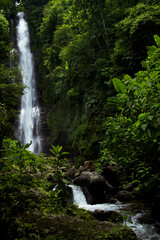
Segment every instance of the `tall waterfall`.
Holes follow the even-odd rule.
[[[35,78],[34,67],[33,56],[30,49],[30,41],[29,34],[28,25],[24,17],[24,14],[25,13],[21,12],[17,14],[18,18],[17,33],[17,40],[18,50],[20,55],[20,59],[19,66],[21,71],[22,77],[23,82],[25,86],[25,91],[21,98],[21,107],[19,119],[19,139],[24,146],[26,144],[32,142],[32,143],[29,148],[30,151],[34,153],[39,154],[41,151],[41,141],[39,132],[40,116],[40,109],[38,105],[36,89]]]

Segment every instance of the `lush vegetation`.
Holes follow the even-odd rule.
[[[47,157],[38,157],[27,150],[29,144],[22,146],[21,143],[14,140],[7,139],[3,141],[3,150],[1,151],[2,155],[0,163],[1,170],[0,173],[0,209],[1,215],[0,222],[3,229],[2,235],[3,239],[40,239],[37,222],[46,218],[50,214],[66,214],[69,209],[73,209],[72,214],[82,214],[78,210],[75,206],[67,205],[67,193],[65,196],[65,184],[62,185],[60,167],[60,165],[65,167],[66,163],[63,159],[64,164],[59,160],[61,147],[57,148],[52,146],[52,151],[55,157],[45,158]],[[57,172],[51,182],[49,179],[53,172]],[[38,217],[35,217],[37,211]],[[53,191],[53,187],[55,187],[55,191]]]
[[[69,153],[62,152],[62,147],[52,145],[51,152],[53,153],[53,157],[38,157],[27,150],[29,144],[22,146],[21,143],[10,139],[3,140],[2,156],[0,162],[0,214],[1,212],[0,222],[2,230],[1,235],[2,239],[24,240],[31,239],[35,240],[46,239],[69,239],[103,239],[110,240],[118,239],[122,240],[126,238],[132,240],[136,240],[137,239],[134,233],[125,227],[109,223],[103,226],[94,221],[93,216],[88,212],[73,205],[69,199],[71,199],[71,194],[64,183],[69,181],[63,177],[64,166],[67,170],[67,160],[61,156]]]
[[[2,139],[5,137],[12,137],[14,133],[14,123],[18,115],[18,110],[19,98],[22,93],[23,89],[22,82],[21,84],[20,77],[20,73],[17,67],[16,68],[17,57],[16,53],[12,48],[10,37],[10,31],[8,17],[10,16],[9,11],[0,10],[0,33],[1,31],[0,40],[0,145],[1,147]],[[11,62],[14,62],[14,65],[11,66]],[[3,2],[0,3],[3,5]],[[5,7],[5,2],[4,5]]]
[[[41,77],[40,84],[42,95],[42,101],[48,111],[46,119],[50,134],[51,143],[64,145],[71,152],[75,154],[75,164],[79,165],[87,159],[97,159],[102,165],[118,163],[127,168],[130,181],[137,179],[142,183],[141,188],[147,192],[151,190],[151,186],[154,185],[153,192],[158,192],[157,187],[159,183],[159,111],[159,72],[158,68],[159,60],[159,51],[158,34],[160,30],[160,9],[158,1],[109,1],[85,1],[71,0],[43,1],[39,3],[35,0],[30,2],[23,0],[26,12],[31,11],[32,15],[28,17],[34,41],[33,48],[36,54]],[[38,20],[33,14],[38,11]],[[149,48],[147,55],[147,46],[153,46]],[[155,45],[154,37],[156,41],[157,47]],[[41,47],[41,51],[37,50]]]
[[[15,0],[2,0],[0,4],[0,135],[1,160],[0,181],[0,210],[3,216],[1,219],[2,225],[9,227],[9,231],[5,233],[5,237],[12,232],[14,227],[18,226],[15,235],[23,239],[32,237],[36,239],[40,236],[37,228],[32,232],[34,226],[20,220],[21,214],[29,216],[34,209],[44,213],[39,218],[41,219],[52,211],[56,214],[71,212],[71,214],[80,214],[74,206],[70,207],[65,201],[68,192],[65,188],[66,179],[63,178],[62,165],[66,164],[66,160],[61,158],[63,154],[61,145],[70,152],[76,166],[81,164],[86,160],[96,160],[99,168],[107,165],[120,164],[127,170],[128,177],[127,181],[132,182],[136,180],[142,195],[151,193],[155,195],[160,193],[160,160],[159,156],[160,148],[159,142],[160,138],[160,81],[160,35],[160,8],[158,0],[139,1],[135,0],[87,0],[22,0],[19,6],[15,7]],[[18,56],[11,43],[11,19],[15,20],[15,14],[18,9],[24,9],[29,23],[31,38],[31,46],[35,57],[36,73],[41,101],[46,113],[46,121],[49,137],[48,148],[52,144],[50,151],[55,157],[48,158],[44,156],[38,157],[27,151],[28,145],[24,146],[14,140],[14,131],[15,121],[18,115],[19,100],[23,90],[20,73],[17,67]],[[54,171],[53,186],[47,176],[53,177],[50,171]],[[14,225],[10,224],[13,219],[13,213],[17,213]],[[31,195],[38,195],[38,200],[32,199]],[[57,189],[55,193],[50,189],[57,185]],[[45,171],[43,178],[39,177]],[[33,237],[34,232],[38,233]]]
[[[115,163],[119,163],[129,168],[129,173],[132,177],[131,181],[135,178],[146,183],[146,179],[151,176],[146,184],[149,188],[153,182],[159,183],[159,173],[157,169],[159,165],[159,142],[159,119],[158,90],[159,73],[158,69],[159,59],[159,50],[158,35],[160,28],[160,8],[156,1],[106,1],[51,0],[31,1],[22,0],[19,8],[23,8],[28,18],[32,41],[32,49],[35,54],[36,66],[42,103],[46,109],[46,122],[49,129],[48,133],[50,138],[49,144],[62,145],[74,156],[75,165],[79,165],[87,159],[97,159],[102,165]],[[19,80],[19,72],[16,67],[16,57],[14,53],[14,67],[9,67],[9,55],[11,50],[9,28],[9,19],[17,9],[13,6],[13,1],[4,1],[2,5],[0,26],[2,34],[0,39],[1,51],[1,81],[0,85],[1,97],[0,105],[1,139],[13,136],[13,124],[17,115],[18,101],[23,88]],[[154,45],[154,36],[158,47],[150,47],[147,54],[147,46]],[[8,2],[8,9],[5,8]],[[10,92],[9,97],[5,96]]]
[[[40,84],[42,95],[42,101],[48,110],[47,119],[51,143],[63,145],[80,157],[75,161],[80,163],[86,159],[97,159],[99,152],[99,142],[104,140],[105,136],[105,132],[103,127],[106,117],[115,112],[115,109],[109,107],[106,103],[106,99],[115,94],[111,79],[126,74],[133,76],[138,70],[142,69],[140,62],[145,59],[147,55],[146,47],[154,44],[153,36],[159,32],[160,28],[159,18],[160,10],[159,5],[154,1],[119,1],[121,0],[113,1],[66,1],[62,0],[56,1],[27,1],[23,0],[25,10],[28,15],[33,41],[33,49],[35,53],[40,75]]]
[[[156,34],[154,38],[157,46],[148,47],[148,57],[141,63],[145,70],[137,72],[133,78],[126,74],[122,79],[114,78],[112,80],[114,86],[118,93],[115,97],[107,98],[108,104],[117,109],[117,112],[114,117],[108,117],[105,122],[106,132],[106,137],[102,144],[102,155],[101,160],[102,164],[114,162],[122,164],[127,170],[128,174],[131,174],[131,181],[137,179],[141,182],[140,187],[147,192],[151,191],[155,193],[159,192],[160,174],[159,170],[160,164],[159,154],[160,149],[159,145],[160,131],[160,106],[159,102],[160,85],[159,81],[160,71],[159,65],[160,61],[160,37]]]

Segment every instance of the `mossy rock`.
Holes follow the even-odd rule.
[[[90,217],[86,220],[71,216],[67,215],[60,215],[58,216],[54,214],[50,214],[44,218],[34,211],[32,216],[31,214],[24,216],[15,219],[15,224],[12,225],[12,233],[14,232],[13,225],[16,227],[20,227],[22,231],[20,235],[13,235],[17,237],[16,239],[21,239],[22,235],[26,238],[23,239],[31,239],[30,237],[35,236],[32,239],[55,240],[127,240],[138,240],[135,234],[130,228],[109,222],[101,222],[93,220]],[[4,238],[4,240],[6,239],[8,238]]]
[[[53,222],[49,229],[42,233],[46,233],[46,237],[45,234],[42,239],[47,240],[55,240],[53,239],[60,240],[98,240],[102,239],[111,240],[137,240],[137,238],[134,232],[130,229],[126,227],[124,227],[108,222],[102,222],[90,220],[81,220],[77,218],[74,218],[64,216],[58,217],[53,221]],[[48,221],[45,221],[45,226],[47,222]],[[42,223],[41,227],[44,227]]]

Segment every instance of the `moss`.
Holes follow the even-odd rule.
[[[64,240],[62,239],[69,240],[101,240],[99,239],[106,240],[127,240],[136,240],[137,238],[134,232],[126,227],[122,227],[111,224],[113,223],[105,222],[101,223],[97,221],[88,221],[80,220],[76,218],[72,218],[70,219],[59,219],[59,220],[58,224],[55,224],[55,226],[54,231],[52,228],[52,233],[48,234],[44,239],[45,240],[55,240],[53,239],[60,240]]]

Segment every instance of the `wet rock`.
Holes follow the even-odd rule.
[[[32,196],[32,200],[34,198],[38,199],[39,198],[46,198],[46,196],[40,189],[34,188],[36,189],[32,188],[28,190],[28,194],[29,194],[31,198]]]
[[[71,168],[63,175],[66,177],[74,178],[72,177],[74,177],[76,173],[76,169],[75,168]]]
[[[80,173],[78,172],[76,172],[74,176],[75,178],[80,176]]]
[[[102,188],[95,188],[92,186],[88,187],[82,187],[82,190],[86,198],[87,203],[90,204],[95,204],[108,202],[107,201],[106,193],[104,192]]]
[[[117,224],[105,221],[101,221],[91,219],[91,220],[88,219],[86,220],[71,216],[67,215],[60,215],[48,214],[44,215],[40,210],[39,215],[37,211],[36,214],[28,213],[25,216],[23,212],[22,217],[16,218],[15,217],[11,219],[11,226],[5,230],[12,230],[13,235],[13,229],[15,229],[12,239],[23,239],[17,235],[17,228],[19,227],[19,223],[21,223],[21,226],[25,226],[27,223],[32,224],[36,230],[34,233],[34,229],[31,229],[31,233],[37,234],[38,239],[45,239],[43,240],[52,239],[63,239],[67,240],[76,239],[90,239],[94,240],[101,239],[106,239],[107,234],[107,239],[114,240],[126,239],[129,240],[138,240],[135,234],[132,230],[127,227],[123,227]],[[34,239],[30,235],[26,235],[28,232],[24,232],[26,237],[25,239]],[[1,233],[2,239],[11,239],[9,238],[3,238]],[[18,226],[17,224],[18,221]]]
[[[92,213],[95,218],[100,221],[107,221],[116,223],[119,222],[123,222],[123,218],[122,215],[114,211],[106,211],[99,209],[97,209]]]
[[[122,190],[117,193],[117,198],[118,200],[123,202],[130,201],[132,198],[132,194],[129,192],[125,190]]]
[[[154,224],[155,223],[153,219],[152,220],[151,216],[149,212],[147,213],[146,211],[146,213],[141,215],[138,219],[138,222],[142,224]]]
[[[130,183],[125,186],[125,190],[130,191],[132,191],[137,187],[139,183],[135,181],[131,183]]]
[[[60,216],[52,222],[49,228],[50,232],[48,237],[42,239],[67,239],[65,240],[76,239],[105,239],[107,234],[107,239],[114,240],[122,239],[133,240],[137,240],[137,238],[134,232],[130,229],[126,227],[122,227],[110,222],[100,222],[96,220],[95,221],[81,220],[77,218],[64,218]],[[42,228],[47,225],[48,218],[46,218],[44,223],[40,221],[39,223],[39,227]],[[46,237],[44,233],[42,231],[41,237]]]
[[[128,184],[125,186],[125,190],[128,191],[132,191],[133,189],[133,185],[132,184]]]
[[[96,172],[85,171],[77,178],[75,178],[73,182],[77,185],[87,187],[91,185],[98,184],[106,185],[107,188],[111,190],[113,189],[113,187],[103,176]]]
[[[86,171],[85,170],[84,166],[80,166],[79,169],[80,172]]]
[[[95,161],[89,160],[91,161],[85,161],[84,164],[84,169],[87,170],[93,171],[95,167]]]
[[[92,204],[94,204],[106,202],[106,195],[111,193],[113,190],[113,188],[111,184],[107,182],[105,178],[103,176],[96,172],[84,171],[79,177],[75,178],[73,182],[77,185],[82,187],[84,194],[86,197],[87,203]]]
[[[112,197],[110,198],[109,198],[107,202],[110,203],[116,203],[118,200],[116,198]]]

